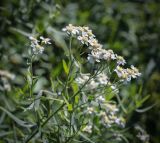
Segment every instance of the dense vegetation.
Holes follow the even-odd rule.
[[[78,141],[111,143],[112,142],[128,142],[135,143],[142,142],[138,135],[149,134],[150,138],[149,143],[160,143],[160,125],[159,121],[160,117],[160,68],[159,64],[160,54],[160,14],[159,10],[160,4],[159,0],[138,0],[134,1],[128,0],[78,0],[80,1],[71,0],[2,0],[0,7],[0,31],[1,35],[0,40],[0,101],[0,142],[22,142],[34,135],[35,142],[78,142]],[[106,101],[113,101],[118,104],[121,115],[123,115],[126,121],[124,130],[118,127],[114,127],[110,130],[104,128],[99,125],[97,117],[93,119],[93,123],[97,128],[91,135],[80,133],[77,138],[73,131],[80,130],[80,123],[75,122],[76,127],[72,130],[72,124],[69,132],[65,126],[68,123],[70,112],[78,119],[82,115],[75,115],[72,112],[75,106],[70,99],[67,99],[66,114],[59,112],[59,114],[51,116],[61,104],[54,101],[55,98],[61,102],[61,96],[59,95],[62,91],[63,84],[67,81],[67,86],[71,88],[64,88],[70,94],[75,95],[79,86],[75,83],[69,84],[74,75],[68,78],[69,67],[72,63],[68,51],[69,39],[66,33],[61,30],[70,23],[77,26],[89,26],[98,40],[103,46],[104,49],[111,49],[119,55],[123,55],[127,62],[127,67],[134,64],[142,74],[137,80],[133,80],[119,89],[120,103],[115,95],[106,96]],[[33,36],[37,37],[43,36],[51,39],[51,44],[47,45],[42,55],[36,56],[31,65],[30,52],[30,41],[29,36]],[[87,54],[80,55],[79,43],[74,39],[72,42],[73,55],[82,65],[82,71],[86,73],[89,72],[94,75],[93,70],[96,70],[86,63]],[[42,101],[36,100],[36,109],[32,110],[33,106],[30,96],[31,94],[42,96]],[[51,123],[56,122],[56,119],[60,120],[58,122],[64,125],[63,127],[56,127]],[[49,117],[54,117],[52,122],[45,122]],[[74,102],[82,101],[77,95]],[[30,86],[30,79],[33,79],[33,87]],[[89,96],[89,101],[91,101],[96,97]],[[144,142],[148,143],[148,136]],[[86,44],[81,47],[86,49]],[[58,93],[54,98],[53,93]],[[77,108],[76,112],[81,113]],[[113,68],[113,63],[110,67]]]

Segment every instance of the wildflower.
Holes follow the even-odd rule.
[[[92,114],[94,111],[93,107],[87,107],[87,110],[88,114]]]
[[[86,44],[88,47],[88,37],[86,36],[78,36],[78,38],[77,38],[82,44]]]
[[[35,38],[31,36],[28,38],[31,40],[31,44],[38,44],[39,41]]]
[[[107,103],[106,105],[105,103],[106,108],[106,112],[113,115],[114,114],[120,110],[116,107],[116,105],[115,104],[111,104]]]
[[[91,125],[87,125],[84,129],[83,127],[83,131],[85,132],[92,133],[92,126]]]
[[[117,64],[119,65],[123,65],[127,63],[126,62],[122,56],[120,56],[116,55]]]
[[[51,44],[50,39],[49,38],[45,38],[42,36],[40,36],[40,38],[42,41],[41,42],[45,44]]]
[[[38,54],[42,54],[44,50],[44,47],[42,46],[43,42],[45,44],[51,44],[50,41],[50,39],[49,38],[45,38],[42,36],[40,36],[41,41],[40,41],[35,38],[31,36],[29,38],[31,41],[31,45],[30,45],[32,48],[33,54],[38,55]]]
[[[92,79],[93,80],[89,80],[91,81],[86,85],[86,89],[87,88],[91,90],[92,89],[96,89],[98,87],[99,83]]]
[[[124,119],[120,117],[119,119],[118,117],[114,119],[116,120],[114,122],[118,125],[120,125],[123,129],[125,126],[125,120]]]
[[[102,55],[101,49],[95,49],[90,52],[92,53],[88,55],[88,60],[93,63],[96,62],[100,62],[101,57],[102,58],[101,54]]]
[[[99,74],[98,74],[96,78],[100,85],[107,85],[109,83],[109,79],[107,75],[105,73],[101,73]]]
[[[105,61],[115,60],[116,58],[116,56],[112,50],[108,50],[102,49],[100,46],[98,49],[98,47],[94,49],[92,49],[91,54],[88,55],[88,60],[90,60],[93,64],[93,60],[94,62],[97,61],[95,62],[100,62],[100,60],[107,60]]]
[[[73,35],[79,34],[79,32],[77,28],[78,27],[76,27],[71,24],[69,24],[69,25],[62,29],[62,31],[64,31],[68,33],[66,34]]]
[[[139,72],[137,68],[136,68],[132,65],[130,69],[129,68],[125,69],[121,68],[123,67],[117,66],[116,69],[114,71],[116,72],[119,78],[122,78],[122,80],[130,81],[132,77],[133,78],[136,78],[142,74],[140,73]]]
[[[90,43],[91,48],[89,49],[95,49],[102,48],[102,45],[98,43],[98,40],[94,38],[91,37],[88,41],[89,45]]]
[[[125,72],[125,69],[121,68],[123,67],[117,66],[115,70],[113,70],[117,73],[118,77],[122,78],[120,77],[124,76]]]
[[[103,53],[103,59],[109,61],[109,60],[113,60],[117,58],[116,57],[113,51],[111,50],[105,50],[104,48]]]
[[[96,101],[103,102],[105,101],[105,98],[102,96],[98,96],[96,99],[98,100]]]
[[[35,55],[40,54],[42,54],[44,50],[44,47],[38,44],[31,44],[32,49],[33,47],[33,52]]]
[[[126,71],[128,70],[121,68],[123,67],[117,66],[115,70],[113,70],[117,73],[118,77],[122,79],[122,81],[126,80],[124,81],[130,81],[131,79],[131,75]]]
[[[75,79],[78,84],[84,84],[89,78],[89,74],[81,74],[80,76]]]
[[[133,73],[132,77],[135,78],[136,78],[136,77],[141,75],[142,74],[138,72],[140,71],[135,67],[132,65],[131,64],[131,68],[133,72]]]

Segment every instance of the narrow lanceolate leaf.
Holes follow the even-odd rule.
[[[34,125],[27,123],[21,120],[14,115],[4,108],[0,106],[0,109],[4,112],[12,119],[19,125],[23,127],[28,127],[29,128],[34,126]]]
[[[65,61],[63,59],[62,64],[63,62],[63,68],[66,74],[68,75],[69,71],[69,69]]]
[[[84,134],[80,132],[81,133],[79,133],[81,137],[82,137],[87,141],[91,143],[96,143],[94,142],[90,139]]]
[[[1,138],[8,135],[13,134],[13,131],[5,132],[1,131],[3,132],[0,132],[0,138]]]
[[[142,113],[147,111],[154,107],[156,104],[154,104],[150,106],[142,109],[136,109],[137,112]]]

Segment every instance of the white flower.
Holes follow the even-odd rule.
[[[109,60],[115,60],[116,58],[116,56],[112,50],[105,50],[104,48],[103,53],[103,59],[108,61]]]
[[[88,47],[88,37],[84,36],[78,36],[78,38],[77,38],[82,44],[86,44]]]
[[[122,77],[125,72],[125,70],[121,67],[119,66],[118,65],[114,71],[117,73],[118,77]]]
[[[123,65],[127,63],[126,62],[122,56],[120,56],[116,55],[117,64],[119,65]]]
[[[106,99],[102,96],[98,96],[96,99],[100,102],[104,102],[105,100]]]
[[[107,85],[109,83],[109,79],[107,75],[105,73],[101,73],[99,74],[98,74],[96,78],[100,85]]]
[[[91,90],[92,89],[96,89],[98,87],[99,83],[95,82],[93,79],[91,80],[90,81],[86,86],[87,88]]]
[[[32,49],[33,47],[33,52],[35,55],[40,54],[42,54],[44,50],[44,47],[38,44],[31,44]]]
[[[83,131],[85,132],[92,133],[92,126],[91,125],[87,125],[84,129],[83,127]]]
[[[31,40],[31,44],[38,44],[39,41],[35,38],[31,36],[28,38]]]
[[[88,114],[92,114],[94,111],[93,107],[87,107],[87,110]]]
[[[45,38],[42,36],[40,36],[40,38],[42,41],[42,43],[47,44],[51,44],[50,39],[49,38]]]
[[[111,85],[111,90],[112,88],[113,92],[118,94],[119,93],[119,89],[115,86],[117,85]]]
[[[88,79],[89,81],[89,76],[91,75],[87,74],[80,74],[80,76],[75,79],[78,84],[84,84]]]
[[[135,76],[141,76],[141,73],[139,73],[139,70],[135,67],[132,65],[131,64],[131,68],[133,71]],[[134,77],[133,76],[133,78],[134,78]]]
[[[72,25],[73,24],[69,24],[69,25],[62,29],[62,31],[64,31],[68,33],[66,34],[73,35],[79,34],[78,28],[77,27]]]
[[[93,57],[93,60],[94,58],[96,62],[100,62],[100,59],[102,59],[102,50],[100,49],[95,49],[91,51],[91,55],[89,55]]]
[[[116,106],[115,104],[111,104],[107,103],[106,105],[105,103],[106,108],[106,112],[112,114],[112,115],[119,111],[119,110]]]

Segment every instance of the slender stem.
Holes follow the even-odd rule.
[[[71,35],[69,42],[69,56],[70,62],[72,59],[72,55],[71,57],[72,53],[71,51],[72,43],[72,37]]]
[[[41,127],[44,127],[53,116],[60,110],[62,110],[60,109],[64,107],[66,103],[63,103],[60,107],[47,118],[41,125]],[[24,143],[28,143],[38,132],[39,130],[37,127],[32,133],[24,142]]]
[[[30,62],[30,68],[29,66],[30,73],[30,77],[31,81],[29,91],[30,89],[30,98],[34,97],[33,96],[33,90],[32,92],[33,83],[33,65],[32,67],[33,59],[33,55],[31,55]]]
[[[73,96],[70,97],[73,98],[78,94],[79,94],[84,87],[89,83],[89,81],[97,75],[101,67],[100,67],[94,75],[89,77],[89,78],[81,87]]]
[[[67,104],[65,103],[64,103],[53,113],[42,123],[41,127],[44,127],[53,116]],[[29,137],[28,137],[24,143],[28,143],[38,132],[39,131],[38,128],[36,128]],[[79,94],[83,87],[88,83],[91,78],[92,80],[92,76],[93,77],[98,73],[98,70],[95,74],[95,75],[91,76],[86,82],[77,92],[77,93],[74,94],[71,98],[75,97],[78,93]]]

